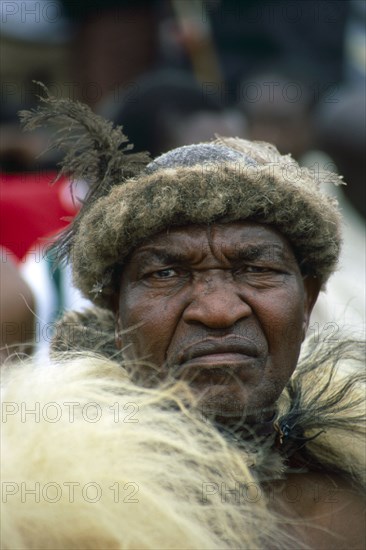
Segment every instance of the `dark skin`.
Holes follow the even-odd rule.
[[[326,471],[321,472],[312,472],[287,474],[285,480],[269,484],[267,488],[267,494],[269,494],[269,505],[274,511],[288,519],[283,528],[296,540],[299,540],[309,548],[315,550],[365,550],[365,497],[340,476]]]
[[[149,361],[158,377],[170,373],[189,382],[199,397],[201,406],[227,423],[244,418],[258,422],[271,416],[274,404],[294,370],[320,285],[317,279],[302,276],[290,243],[275,228],[250,222],[238,222],[209,226],[192,226],[172,228],[148,239],[132,252],[123,270],[119,295],[115,300],[116,322],[116,343],[127,358],[139,358]],[[270,484],[268,488],[273,496],[269,503],[276,512],[296,522],[296,528],[284,523],[284,528],[298,541],[314,549],[364,549],[364,503],[362,497],[341,477],[326,472],[302,474],[289,474],[283,482]],[[294,485],[299,489],[299,499],[289,503]]]
[[[124,347],[126,356],[142,358],[150,362],[162,373],[171,372],[177,377],[187,379],[200,396],[200,404],[210,412],[228,418],[251,416],[267,417],[271,415],[271,409],[294,370],[309,321],[310,313],[318,292],[318,282],[311,278],[303,278],[290,244],[276,229],[250,222],[174,228],[153,237],[138,247],[132,254],[122,274],[117,321],[119,331],[138,326],[138,330],[124,334],[118,345]]]

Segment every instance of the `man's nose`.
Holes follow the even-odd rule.
[[[192,294],[190,302],[184,311],[183,318],[186,323],[199,323],[210,328],[227,328],[232,326],[240,320],[248,317],[252,314],[252,310],[242,293],[240,293],[233,282],[217,281],[213,282],[210,278],[203,281],[192,286]]]

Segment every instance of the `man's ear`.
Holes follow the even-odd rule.
[[[321,288],[321,284],[320,280],[316,277],[309,276],[305,276],[303,280],[304,288],[304,306],[303,329],[303,338],[304,340],[309,324],[310,318],[312,311],[317,299]]]
[[[115,311],[115,344],[117,349],[120,350],[122,349],[122,340],[121,336],[122,332],[121,323],[119,312],[119,308],[118,307]]]

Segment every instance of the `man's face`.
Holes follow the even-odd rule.
[[[187,380],[199,397],[200,406],[209,412],[224,417],[239,417],[268,409],[276,401],[295,368],[313,304],[318,290],[313,280],[303,279],[289,242],[276,230],[268,226],[247,222],[171,228],[147,240],[132,252],[122,274],[117,315],[117,326],[122,333],[120,345],[126,358],[138,358],[153,364],[160,374],[172,373],[174,377]]]

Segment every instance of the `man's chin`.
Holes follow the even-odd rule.
[[[197,406],[201,413],[202,417],[211,419],[223,424],[242,424],[246,423],[251,425],[264,422],[273,416],[273,406],[269,406],[253,402],[246,393],[243,388],[223,386],[212,386],[199,391],[199,388],[193,388],[198,397]]]
[[[225,386],[215,385],[203,388],[195,387],[193,384],[191,387],[198,397],[198,406],[204,417],[242,418],[246,417],[248,408],[245,398],[245,396],[242,391],[236,391],[229,386]]]

